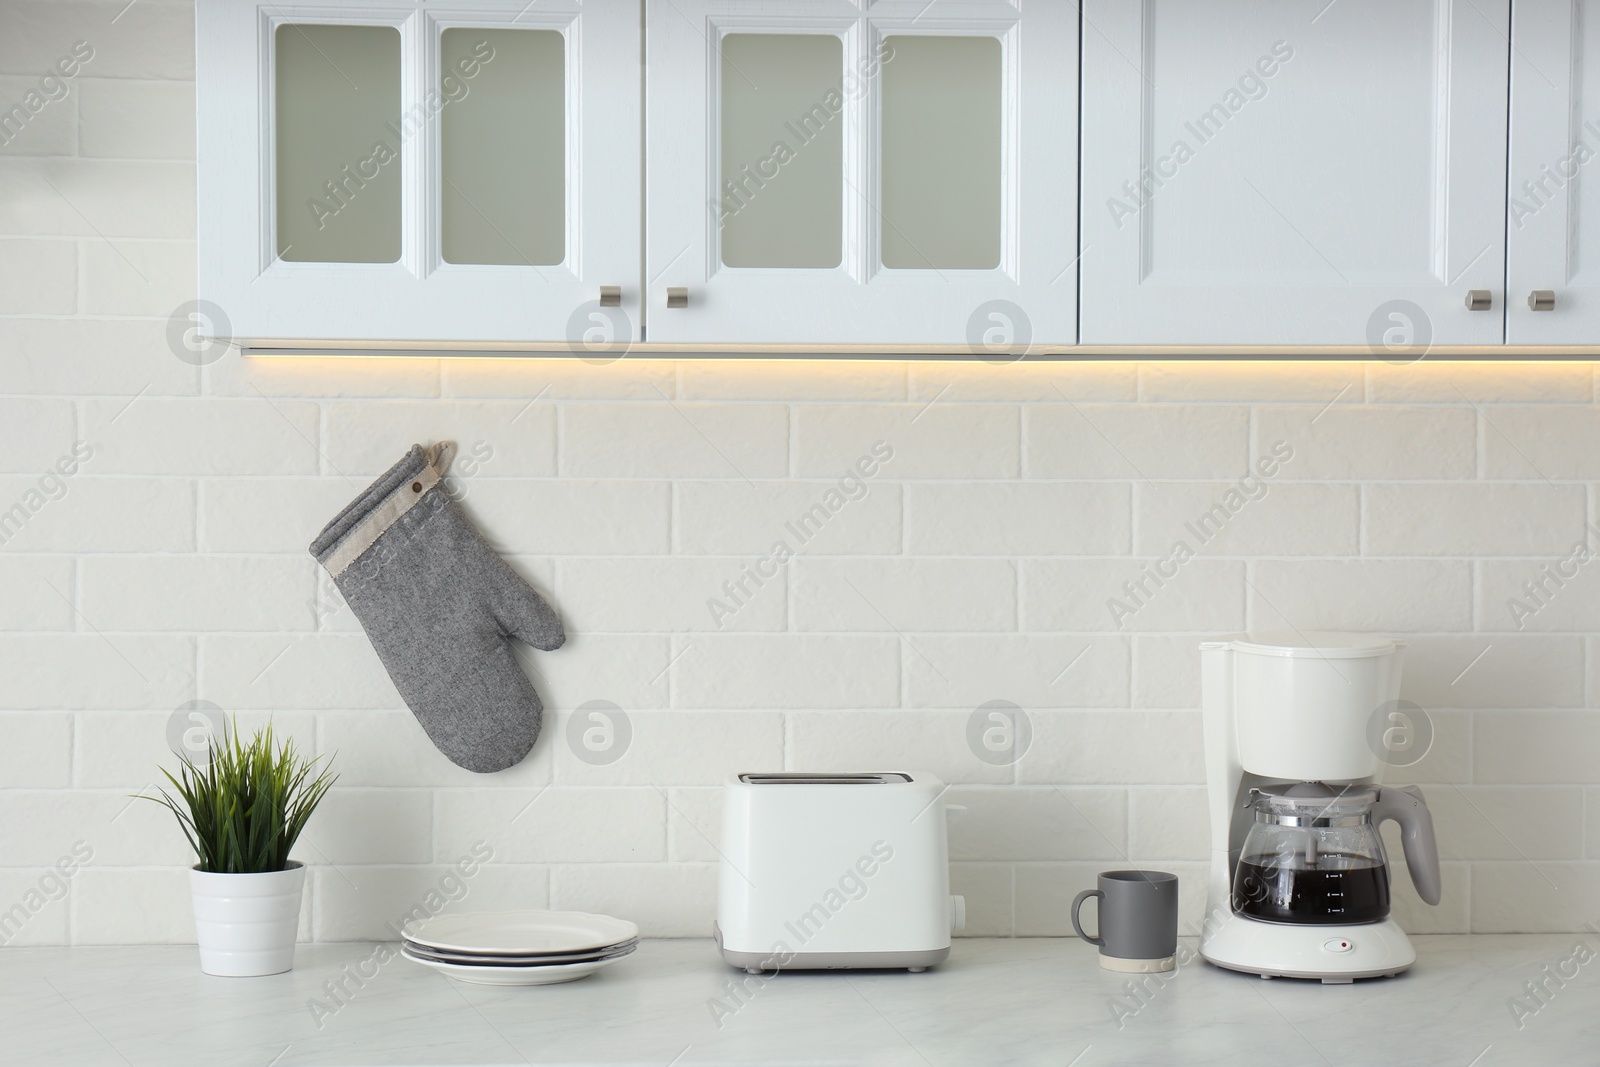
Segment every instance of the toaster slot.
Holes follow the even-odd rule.
[[[897,772],[881,773],[850,773],[828,774],[788,773],[745,773],[738,776],[741,782],[747,784],[780,785],[876,785],[909,783],[913,780],[909,775]]]

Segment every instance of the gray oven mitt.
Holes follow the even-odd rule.
[[[448,441],[425,451],[419,444],[336,516],[309,547],[357,616],[399,692],[435,745],[454,763],[480,774],[502,770],[521,762],[537,741],[543,705],[507,643],[512,636],[546,652],[560,647],[566,638],[558,615],[493,551],[440,482],[456,450]]]

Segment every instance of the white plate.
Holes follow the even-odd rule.
[[[471,966],[443,963],[417,956],[402,948],[402,954],[408,959],[441,972],[451,978],[467,983],[496,986],[533,986],[566,983],[587,977],[624,956],[617,956],[575,963],[518,967],[514,966]]]
[[[638,937],[638,927],[632,922],[590,913],[527,910],[490,913],[470,913],[441,916],[407,923],[401,931],[404,938],[423,947],[460,953],[527,956],[565,954],[601,950]]]
[[[583,962],[628,954],[636,950],[638,944],[637,940],[631,940],[606,949],[592,952],[543,956],[514,956],[458,953],[434,949],[403,940],[400,945],[406,952],[437,962],[460,965],[537,966]]]

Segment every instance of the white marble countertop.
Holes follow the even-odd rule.
[[[708,941],[654,941],[595,977],[560,986],[506,989],[458,984],[374,944],[301,945],[292,973],[252,980],[201,975],[193,947],[0,949],[0,1060],[7,1064],[137,1067],[296,1067],[300,1065],[707,1064],[1046,1064],[1086,1067],[1105,1064],[1440,1065],[1594,1065],[1600,1054],[1600,935],[1416,936],[1419,963],[1405,976],[1335,987],[1284,979],[1268,982],[1191,962],[1137,999],[1127,994],[1130,977],[1101,970],[1089,946],[1066,939],[959,940],[948,963],[930,972],[790,973],[760,985],[719,1026],[711,1005],[744,975],[724,965]],[[1542,1002],[1528,996],[1528,981],[1543,982]],[[1513,1016],[1513,997],[1538,1010]],[[1573,957],[1579,943],[1588,946],[1587,963]],[[346,990],[334,1000],[327,982]]]

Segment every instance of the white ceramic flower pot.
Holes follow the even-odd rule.
[[[284,871],[247,874],[220,874],[191,869],[191,885],[201,966],[204,973],[221,976],[261,976],[286,972],[292,968],[305,879],[305,867],[294,861]]]

